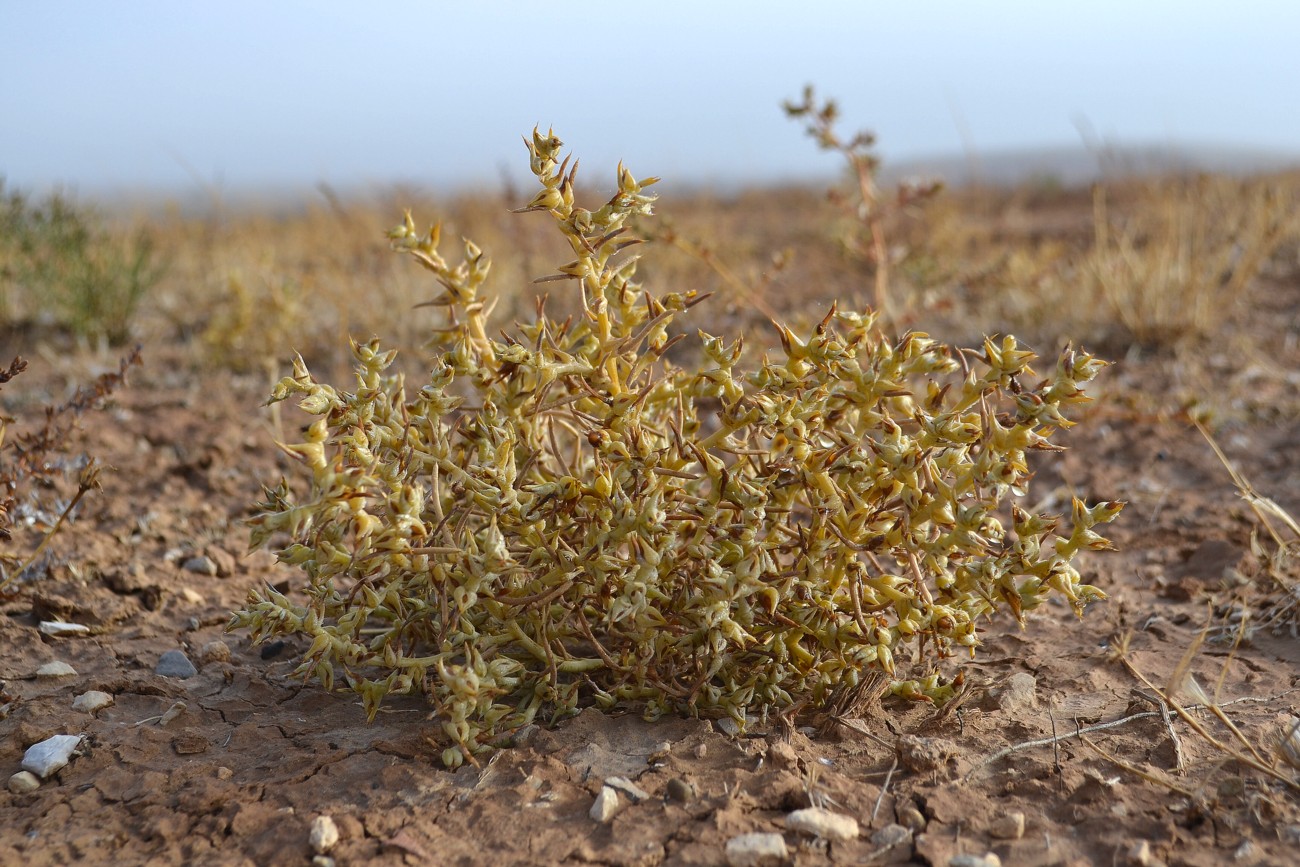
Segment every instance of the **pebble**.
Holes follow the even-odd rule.
[[[1026,672],[1018,672],[1011,675],[1005,683],[991,694],[999,710],[1006,712],[1038,708],[1038,701],[1036,693],[1037,682],[1034,676]]]
[[[71,735],[55,735],[28,748],[25,753],[22,764],[23,769],[45,779],[68,764],[74,752],[81,743],[82,737]]]
[[[713,724],[716,730],[729,737],[737,737],[741,732],[741,727],[735,720],[729,717],[725,717],[719,720],[715,720]]]
[[[181,678],[182,679],[192,677],[197,674],[197,670],[185,654],[179,650],[171,650],[164,653],[160,658],[155,670],[156,674],[165,677]]]
[[[1002,867],[1002,861],[996,853],[989,853],[984,855],[960,854],[952,856],[948,862],[948,867]]]
[[[668,781],[665,790],[665,794],[668,799],[682,803],[686,803],[694,799],[696,793],[693,785],[679,778],[673,778]]]
[[[198,606],[205,604],[205,598],[200,594],[194,590],[188,587],[182,587],[179,592],[180,595],[187,603]]]
[[[602,786],[589,812],[590,817],[599,823],[607,823],[612,819],[619,807],[619,800],[617,792],[608,786]]]
[[[859,826],[857,820],[849,816],[837,813],[823,808],[812,807],[794,811],[787,816],[785,821],[786,827],[792,830],[834,841],[848,841],[859,837]]]
[[[34,791],[40,787],[40,779],[30,772],[25,770],[14,774],[9,779],[7,785],[8,790],[15,794],[24,794]]]
[[[1023,812],[1016,811],[1007,814],[993,821],[989,827],[989,835],[996,839],[1010,840],[1023,838],[1025,832],[1026,818]]]
[[[900,762],[906,770],[916,773],[930,773],[945,767],[948,761],[957,754],[957,747],[952,741],[936,738],[930,738],[913,735],[904,735],[898,740],[896,750]]]
[[[1245,840],[1234,850],[1233,857],[1235,861],[1253,863],[1259,860],[1264,854],[1260,847],[1249,840]]]
[[[77,696],[72,705],[72,709],[93,714],[100,709],[114,704],[115,700],[114,696],[106,692],[95,690],[91,690]]]
[[[926,830],[928,822],[926,818],[914,804],[909,803],[898,808],[896,812],[899,823],[914,833],[920,833]]]
[[[315,855],[310,863],[315,867],[335,867],[336,863],[334,858],[323,855]]]
[[[219,780],[229,780],[233,775],[232,769],[220,765],[216,770],[216,775]]]
[[[777,867],[787,862],[789,855],[783,835],[775,833],[748,833],[731,838],[724,847],[729,867]]]
[[[214,640],[202,645],[199,656],[200,664],[204,665],[229,662],[231,658],[231,649],[224,641]]]
[[[91,632],[89,627],[81,624],[67,623],[56,621],[41,621],[38,626],[38,631],[45,635],[53,637],[64,637],[82,635],[87,635]]]
[[[779,740],[769,746],[767,752],[767,757],[774,767],[798,771],[798,756],[793,746],[785,741]]]
[[[1151,864],[1153,860],[1149,841],[1141,840],[1132,845],[1126,852],[1127,863],[1140,867],[1144,867]]]
[[[213,559],[205,555],[199,555],[184,560],[181,567],[186,571],[211,577],[216,577],[218,573],[218,568]]]
[[[625,777],[617,776],[612,776],[604,779],[604,786],[614,789],[628,796],[635,804],[650,799],[650,794]]]
[[[338,827],[330,815],[320,815],[315,818],[312,823],[309,836],[309,842],[312,849],[317,855],[324,855],[338,843],[340,836]]]
[[[871,838],[872,844],[878,847],[891,848],[909,843],[913,837],[913,831],[899,824],[890,824],[875,832]]]
[[[529,723],[518,729],[514,734],[511,741],[514,747],[523,747],[528,745],[533,742],[541,731],[541,728],[537,724]]]
[[[237,565],[236,558],[225,550],[214,546],[207,549],[206,554],[215,566],[217,576],[223,578],[231,576],[234,572]]]
[[[692,751],[695,758],[700,759],[704,759],[708,753],[707,743],[701,742],[696,744]]]
[[[42,679],[54,679],[66,677],[76,676],[77,672],[72,666],[65,662],[59,661],[52,661],[39,667],[36,672],[36,677]]]

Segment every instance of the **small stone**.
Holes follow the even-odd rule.
[[[67,735],[56,735],[31,746],[25,752],[22,764],[23,769],[31,772],[42,779],[46,779],[51,775],[66,766],[82,740],[81,736]]]
[[[186,655],[181,650],[171,650],[166,652],[161,656],[154,672],[159,676],[185,679],[196,675],[197,671]]]
[[[24,794],[34,791],[40,787],[40,779],[31,772],[25,770],[14,774],[9,779],[7,785],[8,790],[15,794]]]
[[[785,821],[786,827],[792,830],[834,841],[846,841],[856,839],[860,833],[857,819],[822,808],[812,807],[794,811],[787,816]]]
[[[220,765],[216,770],[216,775],[219,780],[229,780],[233,775],[232,769]]]
[[[194,732],[184,731],[174,736],[172,742],[173,748],[178,755],[194,755],[206,752],[210,747],[210,742],[207,737]]]
[[[201,555],[188,558],[182,562],[182,568],[186,571],[211,577],[217,577],[218,573],[218,568],[216,563],[209,557],[205,555]]]
[[[733,719],[729,717],[725,717],[714,721],[713,725],[718,731],[727,736],[733,738],[739,736],[741,729],[739,724]]]
[[[926,818],[915,805],[909,802],[895,810],[899,823],[915,834],[925,831],[928,823]]]
[[[778,867],[786,862],[789,856],[783,835],[775,833],[748,833],[729,839],[725,848],[727,862],[730,867]]]
[[[214,640],[204,644],[200,651],[199,658],[201,666],[215,663],[225,663],[231,660],[231,649],[224,641]]]
[[[1001,858],[995,853],[989,853],[984,855],[964,854],[958,854],[951,857],[948,862],[948,867],[1002,867]]]
[[[205,604],[205,598],[196,591],[188,587],[182,587],[178,593],[188,604],[199,606]]]
[[[1233,857],[1235,861],[1240,862],[1254,863],[1260,859],[1264,854],[1260,847],[1249,840],[1244,840],[1234,851]]]
[[[512,740],[513,747],[524,747],[533,742],[541,731],[541,728],[537,724],[529,723],[519,728],[514,734]]]
[[[114,704],[115,700],[114,696],[106,692],[95,690],[91,690],[77,696],[72,705],[72,709],[93,714],[100,709]]]
[[[906,770],[916,773],[930,773],[944,768],[957,753],[956,745],[952,742],[944,739],[923,737],[914,735],[903,735],[897,743],[896,750],[900,762]]]
[[[696,793],[694,787],[690,783],[678,778],[673,778],[668,781],[665,790],[665,794],[668,799],[682,803],[686,803],[694,799]]]
[[[998,709],[1007,712],[1038,708],[1038,701],[1036,693],[1037,682],[1034,676],[1025,672],[1017,672],[1009,677],[1005,683],[990,693]]]
[[[311,864],[315,867],[335,867],[336,863],[334,858],[323,855],[315,855],[312,859]]]
[[[890,824],[875,832],[871,838],[872,845],[883,848],[891,848],[910,843],[913,837],[913,833],[910,829],[898,824]]]
[[[610,821],[618,810],[619,800],[617,792],[608,786],[602,786],[589,812],[591,818],[602,824]]]
[[[55,679],[66,677],[76,676],[76,670],[66,662],[58,661],[54,661],[45,664],[39,667],[36,672],[37,678],[44,679]]]
[[[1153,859],[1149,841],[1141,840],[1129,847],[1126,853],[1127,863],[1136,867],[1146,867],[1152,863]]]
[[[992,822],[989,827],[989,835],[996,839],[1010,840],[1023,838],[1025,832],[1026,818],[1023,812],[1015,811],[1000,817]]]
[[[635,804],[650,799],[649,793],[639,787],[627,778],[619,776],[612,776],[604,779],[604,786],[611,788],[628,796]]]
[[[38,632],[51,637],[65,637],[85,635],[90,634],[90,627],[80,624],[55,621],[41,621],[38,626]]]
[[[237,563],[235,557],[223,548],[212,546],[206,549],[207,558],[214,564],[217,577],[225,578],[230,576],[234,573]]]
[[[338,828],[332,817],[325,815],[315,817],[310,828],[309,842],[312,849],[317,855],[324,855],[338,843],[340,836]]]
[[[695,758],[699,759],[703,759],[707,756],[708,750],[707,744],[704,741],[696,744],[692,751]]]
[[[798,770],[798,756],[793,746],[787,741],[779,740],[769,746],[767,752],[767,757],[774,767],[792,770]]]

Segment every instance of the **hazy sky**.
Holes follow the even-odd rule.
[[[604,180],[620,157],[635,171],[689,182],[773,180],[829,173],[835,166],[777,108],[809,81],[840,100],[847,126],[875,129],[885,157],[1080,143],[1080,117],[1105,139],[1124,144],[1190,142],[1300,152],[1300,3],[1111,0],[1071,3],[1026,0],[871,2],[731,2],[463,2],[451,3],[267,2],[43,2],[0,0],[0,172],[11,186],[42,189],[57,183],[89,195],[142,186],[193,193],[210,184],[232,191],[331,184],[344,189],[397,181],[434,185],[498,182],[505,167],[518,179],[527,173],[520,133],[550,124],[581,157],[589,180]]]

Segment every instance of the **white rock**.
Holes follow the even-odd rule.
[[[730,867],[778,867],[788,860],[788,852],[783,836],[776,833],[747,833],[733,838],[728,841],[725,848],[727,862]]]
[[[82,624],[68,623],[53,621],[41,621],[38,626],[38,631],[45,635],[53,637],[62,637],[78,635],[86,635],[90,633],[90,628]]]
[[[1002,867],[1001,858],[995,853],[989,853],[985,855],[961,854],[952,856],[948,862],[948,867]]]
[[[31,772],[44,780],[67,765],[81,741],[81,736],[65,735],[56,735],[28,748],[24,755],[22,765],[23,769]]]
[[[325,815],[315,817],[311,826],[309,840],[312,850],[318,855],[324,855],[338,843],[340,837],[338,828],[332,817]]]
[[[36,672],[37,677],[43,679],[54,679],[73,676],[77,674],[76,670],[66,662],[58,661],[52,661],[39,667]]]
[[[114,704],[115,700],[114,696],[102,691],[92,690],[79,695],[72,704],[72,709],[90,713],[94,713],[100,709]]]
[[[602,786],[589,812],[590,817],[600,823],[607,823],[612,819],[619,807],[619,800],[617,792],[608,786]]]
[[[205,598],[200,594],[194,590],[188,587],[182,587],[179,592],[180,595],[187,603],[198,606],[205,604]]]
[[[847,841],[857,838],[859,834],[859,827],[857,819],[822,808],[813,807],[794,811],[786,817],[785,824],[789,829],[834,841]]]
[[[626,795],[634,802],[638,803],[650,799],[650,794],[625,777],[612,776],[604,779],[604,786],[612,788]]]
[[[1153,862],[1150,843],[1145,840],[1139,840],[1130,847],[1126,853],[1126,857],[1129,864],[1139,867],[1145,867]]]
[[[15,794],[25,794],[36,790],[40,785],[40,781],[35,775],[28,771],[21,771],[12,775],[9,779],[7,785],[9,791]]]
[[[993,838],[1007,840],[1023,838],[1025,832],[1026,818],[1023,812],[1016,811],[1007,814],[993,821],[989,827],[989,833]]]

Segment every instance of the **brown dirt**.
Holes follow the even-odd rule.
[[[370,725],[357,702],[289,677],[303,645],[251,646],[245,635],[223,633],[229,613],[258,581],[291,587],[298,576],[263,555],[244,555],[249,502],[288,467],[275,448],[263,381],[191,372],[180,347],[146,349],[146,365],[103,413],[84,419],[84,447],[116,469],[59,540],[45,576],[0,602],[0,678],[13,701],[0,722],[0,777],[17,772],[26,747],[55,733],[82,734],[81,755],[31,794],[0,793],[0,861],[33,865],[85,863],[309,864],[308,830],[317,815],[333,816],[342,839],[329,854],[340,864],[720,864],[727,839],[749,831],[782,831],[784,814],[813,801],[858,818],[864,833],[856,842],[824,842],[785,833],[793,863],[948,863],[952,855],[997,853],[1005,865],[1125,864],[1135,843],[1149,842],[1152,861],[1186,865],[1292,863],[1300,846],[1300,801],[1295,793],[1232,760],[1174,720],[1185,767],[1179,769],[1170,730],[1157,714],[1088,734],[1025,750],[989,762],[999,749],[1154,710],[1139,682],[1111,656],[1119,636],[1128,633],[1133,664],[1163,687],[1207,622],[1219,623],[1234,602],[1256,614],[1267,601],[1265,567],[1251,545],[1255,519],[1196,430],[1155,410],[1167,404],[1178,362],[1160,358],[1117,365],[1087,423],[1065,435],[1070,451],[1043,464],[1034,494],[1067,509],[1070,490],[1131,504],[1111,533],[1122,551],[1088,560],[1085,569],[1112,597],[1076,621],[1063,606],[1032,614],[1024,630],[999,622],[966,672],[974,687],[957,713],[893,702],[827,734],[769,727],[732,739],[706,721],[583,714],[550,730],[531,731],[485,766],[446,772],[437,761],[436,724],[417,698],[392,700]],[[1242,400],[1288,399],[1293,407],[1271,416],[1243,409],[1218,434],[1225,450],[1262,492],[1300,513],[1300,435],[1293,406],[1300,353],[1289,334],[1300,317],[1300,281],[1293,274],[1269,287],[1269,305],[1240,328],[1273,366],[1246,378],[1249,359],[1227,359],[1215,381],[1242,383]],[[1235,724],[1268,755],[1300,704],[1300,644],[1294,634],[1260,630],[1236,650],[1211,636],[1190,669],[1212,695],[1224,669],[1219,697]],[[4,397],[56,395],[85,371],[86,360],[36,357],[32,372]],[[628,776],[651,795],[601,826],[587,815],[604,776]],[[183,681],[153,673],[161,654],[183,649],[200,671]],[[44,638],[36,623],[54,617],[90,625],[88,638]],[[889,849],[871,843],[872,833],[894,822],[915,823],[915,839]],[[92,715],[71,709],[75,697],[92,688],[113,694],[116,703]],[[1027,817],[1023,838],[995,839],[989,827],[1012,811]],[[57,659],[73,665],[76,677],[36,680],[36,668]],[[183,568],[196,555],[207,555],[220,572],[214,577]],[[665,796],[675,778],[694,790],[685,802]],[[1217,737],[1229,739],[1224,727],[1203,711],[1195,716]],[[1007,689],[1014,674],[1035,679],[1031,694]]]

